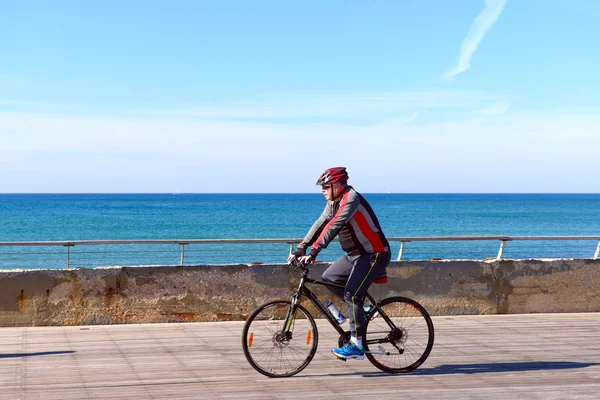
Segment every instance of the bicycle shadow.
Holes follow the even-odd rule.
[[[75,351],[49,351],[45,352],[23,353],[10,353],[4,354],[0,353],[0,359],[5,358],[14,358],[25,357],[38,356],[51,355],[68,354],[75,353]]]
[[[430,368],[420,368],[406,374],[391,374],[380,371],[367,373],[361,372],[356,372],[335,374],[328,374],[328,376],[342,376],[359,375],[366,378],[381,377],[392,377],[405,375],[420,376],[447,375],[465,375],[485,373],[519,372],[536,371],[561,370],[583,368],[600,365],[600,363],[585,362],[549,361],[535,361],[533,362],[510,362],[470,364],[445,364]]]
[[[534,361],[530,362],[503,362],[497,363],[465,364],[445,364],[430,368],[420,368],[410,373],[413,375],[434,375],[457,374],[463,374],[467,375],[471,374],[488,373],[514,372],[543,371],[567,369],[585,368],[591,366],[600,365],[600,363],[590,363],[559,361]]]

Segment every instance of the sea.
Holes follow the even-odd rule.
[[[323,210],[326,201],[321,194],[170,194],[0,194],[0,243],[17,242],[96,240],[211,239],[302,238]],[[430,194],[362,193],[374,210],[387,237],[492,236],[600,236],[600,194]],[[181,245],[92,245],[67,247],[61,246],[0,246],[0,269],[53,268],[88,268],[121,265],[178,265],[182,263]],[[184,247],[183,265],[276,263],[285,261],[290,249],[287,243],[271,244],[195,244]],[[501,241],[407,242],[403,248],[402,260],[436,259],[486,259],[497,255]],[[542,241],[508,241],[502,254],[506,258],[593,258],[599,240],[567,241]],[[332,243],[321,254],[321,260],[330,261],[342,254],[338,243]],[[399,255],[400,243],[392,241],[393,259]]]

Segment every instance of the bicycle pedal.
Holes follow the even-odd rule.
[[[342,361],[347,361],[347,359],[342,357],[340,357],[336,355],[336,359]]]

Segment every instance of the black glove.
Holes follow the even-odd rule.
[[[315,260],[316,260],[317,256],[319,252],[320,251],[315,248],[312,248],[310,254],[311,257],[312,255],[312,259]]]
[[[305,255],[306,255],[306,248],[304,247],[298,246],[297,250],[293,253],[296,258],[299,258]]]

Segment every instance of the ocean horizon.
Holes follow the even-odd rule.
[[[302,238],[323,210],[326,201],[320,193],[8,193],[0,194],[0,242],[37,241],[189,239]],[[600,236],[600,193],[370,193],[362,192],[375,211],[387,237],[468,236]],[[188,246],[186,263],[220,263],[281,262],[287,255],[290,246],[279,244],[266,246]],[[78,246],[72,249],[74,266],[90,267],[104,265],[177,264],[180,251],[176,248],[162,259],[152,258],[148,247],[121,246],[118,251],[91,246]],[[498,242],[465,243],[415,242],[406,244],[403,259],[426,259],[431,257],[483,259],[497,255]],[[544,243],[514,242],[507,245],[505,252],[507,257],[592,257],[597,243],[577,243],[576,248],[562,242]],[[44,248],[2,247],[0,251],[0,268],[19,268],[25,253],[36,253],[34,266],[63,267],[65,249]],[[341,254],[338,243],[333,243],[321,253],[325,261],[334,259]],[[57,261],[48,261],[47,252],[57,252]],[[392,243],[392,252],[397,254],[400,243]],[[151,250],[163,257],[163,250]]]
[[[235,195],[272,194],[276,195],[281,194],[321,194],[317,191],[315,192],[0,192],[0,195],[139,195],[150,195],[154,194],[159,195],[199,195],[228,194]],[[370,192],[360,191],[361,194],[386,194],[409,195],[581,195],[600,195],[600,192],[388,192]]]

